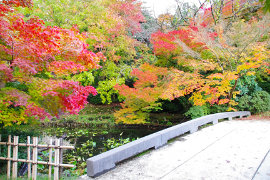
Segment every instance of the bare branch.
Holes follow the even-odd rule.
[[[216,21],[213,10],[213,5],[211,3],[211,13],[215,24],[215,26],[217,22]]]
[[[193,17],[195,18],[200,9],[201,9],[208,0],[205,0],[200,6],[196,12],[194,13]]]
[[[181,18],[182,19],[186,22],[185,23],[189,24],[189,23],[184,16],[183,17],[182,11],[178,2],[178,0],[175,0],[177,4],[177,7],[179,11]]]

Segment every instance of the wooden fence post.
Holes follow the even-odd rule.
[[[2,145],[7,146],[7,156],[1,157],[0,155],[0,160],[4,160],[7,161],[7,179],[10,179],[11,175],[11,162],[12,164],[12,179],[16,179],[18,175],[18,162],[22,162],[27,163],[28,171],[28,179],[37,180],[37,170],[38,164],[47,165],[49,166],[49,179],[53,178],[52,177],[52,167],[54,167],[54,180],[59,180],[61,175],[59,171],[60,171],[61,167],[68,167],[73,169],[74,165],[68,164],[63,164],[60,156],[62,153],[61,154],[61,149],[74,149],[74,147],[72,146],[65,146],[62,144],[60,139],[56,139],[55,141],[55,145],[53,145],[53,141],[51,138],[48,145],[38,144],[38,137],[33,137],[32,143],[31,145],[31,140],[30,136],[27,136],[27,142],[25,143],[19,143],[19,136],[14,136],[13,139],[13,143],[12,141],[12,137],[10,134],[8,137],[8,142],[1,142],[1,134],[0,136],[0,146]],[[38,148],[42,148],[49,149],[49,162],[43,161],[38,161]],[[18,152],[19,147],[27,147],[27,159],[19,159]],[[53,148],[55,152],[54,155],[55,161],[54,159],[54,163],[52,159],[53,153]],[[13,156],[11,156],[11,153],[13,153]],[[13,147],[12,149],[10,148]],[[24,171],[23,174],[25,173]]]
[[[51,179],[51,175],[52,167],[51,162],[52,164],[52,147],[49,147],[49,172],[48,176],[49,180]],[[49,140],[49,145],[52,145],[52,139]]]
[[[37,148],[38,143],[38,139],[37,137],[33,137],[33,159],[32,174],[32,180],[36,180],[37,178],[37,166],[38,150],[38,146]]]
[[[32,178],[31,177],[31,162],[30,164],[31,158],[31,148],[30,143],[31,145],[31,140],[30,136],[27,136],[27,154],[28,168],[28,179]]]
[[[63,162],[63,150],[61,147],[59,150],[59,163],[62,164]],[[59,169],[59,180],[61,177],[61,175],[63,171],[63,167],[60,166]],[[60,138],[60,146],[64,145],[63,144],[63,138]]]
[[[59,178],[59,153],[60,141],[61,140],[57,139],[55,141],[55,160],[54,175],[54,180],[58,180]]]
[[[18,164],[18,150],[19,136],[14,136],[13,139],[13,161],[12,165],[13,163],[12,172],[12,178],[15,179],[17,178],[17,174],[18,166],[17,168]]]
[[[11,158],[11,135],[9,135],[8,138],[8,147],[7,158]],[[7,162],[7,178],[10,179],[10,172],[11,166],[11,162],[9,159]]]

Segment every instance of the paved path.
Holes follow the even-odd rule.
[[[270,120],[235,120],[231,121],[226,121],[203,129],[195,133],[176,138],[174,141],[161,148],[149,152],[145,155],[128,160],[116,166],[116,168],[94,179],[99,180],[179,180],[251,180],[252,178],[258,180],[270,180]],[[86,176],[82,176],[81,180],[93,179]]]

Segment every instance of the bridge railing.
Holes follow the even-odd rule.
[[[205,116],[177,125],[171,127],[157,132],[144,137],[129,143],[116,148],[93,157],[87,159],[87,176],[94,177],[100,175],[106,172],[115,167],[117,163],[124,160],[134,156],[149,149],[154,148],[156,149],[164,145],[171,139],[184,134],[188,132],[193,133],[197,131],[200,126],[210,123],[216,124],[222,119],[226,119],[231,120],[234,118],[240,118],[250,116],[250,111],[241,111],[239,112],[230,112],[218,113]]]

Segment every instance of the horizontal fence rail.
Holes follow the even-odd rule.
[[[18,166],[18,162],[22,162],[27,163],[27,169],[28,178],[33,180],[37,180],[37,165],[39,164],[48,166],[48,178],[51,179],[52,175],[52,167],[54,167],[54,180],[58,180],[60,176],[59,173],[60,167],[73,168],[75,165],[65,164],[62,163],[62,158],[60,155],[63,149],[74,149],[74,146],[64,146],[61,144],[62,140],[60,139],[55,139],[55,144],[53,144],[53,139],[50,139],[48,144],[38,144],[38,138],[33,136],[32,141],[29,135],[27,138],[27,143],[19,143],[19,137],[14,135],[12,143],[12,137],[10,134],[8,137],[8,142],[2,142],[1,135],[0,136],[0,154],[1,152],[1,146],[7,146],[7,157],[0,157],[0,161],[1,160],[7,161],[7,178],[9,179],[11,176],[11,162],[12,164],[12,179],[16,179],[17,177]],[[48,162],[38,160],[38,148],[44,148],[49,151]],[[18,156],[19,147],[27,147],[27,159],[19,159]],[[52,161],[54,154],[54,162]],[[11,157],[11,153],[14,155]]]
[[[232,120],[234,118],[240,117],[238,118],[246,117],[251,115],[249,111],[242,111],[238,112],[230,112],[218,113],[209,115],[192,120],[157,132],[144,137],[111,150],[98,155],[87,159],[87,175],[91,177],[95,177],[100,175],[106,172],[115,167],[117,163],[134,156],[149,149],[154,148],[156,149],[166,144],[171,139],[184,134],[188,132],[193,133],[197,131],[200,126],[210,123],[217,124],[219,120],[224,119]]]

